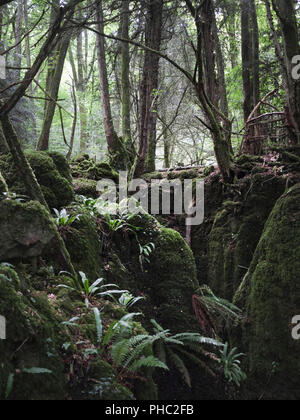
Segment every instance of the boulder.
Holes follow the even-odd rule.
[[[300,341],[295,341],[292,337],[292,320],[295,315],[299,315],[300,289],[299,277],[300,269],[300,248],[299,244],[300,228],[300,183],[293,187],[278,200],[268,220],[248,272],[235,297],[235,303],[241,306],[245,311],[245,317],[242,330],[238,333],[237,344],[246,352],[249,377],[247,387],[248,397],[276,400],[300,400],[300,360],[299,356],[300,348]]]
[[[44,249],[51,241],[55,235],[55,225],[42,205],[36,202],[30,202],[23,204],[17,201],[8,199],[0,201],[0,228],[1,236],[0,261],[4,261],[16,258],[36,257],[42,254]]]
[[[58,208],[65,207],[73,201],[75,196],[70,174],[67,168],[67,163],[64,157],[60,155],[51,153],[52,157],[46,152],[26,152],[26,156],[40,185],[46,200],[50,208]],[[5,155],[0,155],[0,168],[8,186],[9,190],[18,194],[26,195],[27,193],[26,189],[19,172],[15,167],[10,153]]]

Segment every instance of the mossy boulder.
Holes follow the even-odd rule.
[[[115,276],[118,271],[117,277],[120,282],[120,288],[128,289],[137,295],[143,294],[147,298],[142,304],[142,310],[147,315],[145,319],[154,318],[166,328],[174,329],[175,325],[177,331],[192,330],[196,323],[192,308],[192,296],[198,286],[195,261],[191,250],[180,234],[173,230],[162,227],[153,216],[145,213],[136,217],[130,223],[142,229],[138,235],[141,246],[151,243],[155,244],[155,249],[149,258],[150,262],[143,261],[142,265],[139,259],[140,251],[135,235],[126,239],[118,234],[113,237],[113,248],[118,257],[113,259],[109,258],[108,274],[111,269],[110,280]]]
[[[85,178],[76,178],[73,183],[75,192],[77,195],[81,195],[90,198],[95,198],[95,199],[99,197],[99,193],[97,190],[97,181]]]
[[[300,259],[299,237],[300,233],[300,183],[292,188],[278,200],[268,220],[246,277],[235,299],[236,303],[242,304],[246,313],[240,342],[247,354],[247,360],[249,373],[248,390],[254,399],[262,395],[265,399],[275,399],[300,400],[300,361],[299,357],[300,347],[300,342],[292,339],[292,318],[299,313],[300,291],[299,285]]]
[[[119,177],[118,174],[108,163],[104,162],[96,163],[94,160],[85,158],[87,159],[83,159],[77,160],[72,162],[71,166],[72,170],[72,176],[75,178],[82,178],[91,180],[98,181],[102,179],[110,179],[118,182]]]
[[[0,314],[6,318],[6,340],[0,340],[0,352],[1,356],[0,373],[0,395],[2,400],[5,393],[9,377],[13,378],[13,385],[8,398],[14,400],[61,400],[66,398],[66,377],[64,369],[64,364],[58,352],[67,335],[64,336],[60,323],[48,303],[46,299],[34,294],[26,296],[15,290],[13,283],[0,275]],[[39,373],[46,369],[45,373]]]
[[[73,201],[75,196],[73,187],[70,180],[65,159],[53,153],[54,159],[46,152],[26,152],[26,156],[40,185],[46,200],[50,208],[58,208],[65,207]],[[0,155],[0,170],[5,178],[10,191],[20,194],[26,195],[27,193],[25,186],[21,179],[19,171],[15,167],[11,155]]]
[[[90,280],[95,280],[101,276],[103,271],[101,253],[101,245],[99,236],[97,232],[94,220],[88,215],[82,214],[79,219],[64,231],[62,233],[63,236],[72,261],[77,271],[84,271]]]
[[[0,261],[4,261],[16,258],[36,257],[42,254],[45,248],[55,236],[55,227],[47,212],[42,205],[37,202],[30,202],[23,204],[13,200],[6,200],[0,201],[0,230],[1,234]]]
[[[208,283],[217,294],[230,300],[232,299],[250,265],[251,261],[267,220],[277,200],[285,190],[286,180],[282,177],[275,177],[269,174],[257,174],[249,178],[244,179],[239,182],[239,187],[240,195],[234,197],[236,201],[224,201],[223,208],[217,216],[211,233],[209,243],[209,260]]]
[[[206,284],[207,282],[208,267],[209,263],[208,250],[209,236],[217,213],[221,207],[224,199],[224,193],[222,185],[219,181],[219,176],[213,176],[205,179],[205,215],[204,222],[200,225],[192,227],[191,236],[191,247],[194,254],[197,270],[198,279],[200,284]]]
[[[53,151],[49,151],[51,152],[47,152],[48,154],[52,159],[58,171],[62,177],[66,179],[72,184],[72,180],[71,169],[69,163],[65,157],[61,153]]]

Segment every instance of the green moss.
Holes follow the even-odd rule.
[[[148,173],[143,175],[143,179],[146,179],[144,180],[149,181],[157,179],[163,179],[163,176],[161,172],[151,172],[153,173]]]
[[[249,267],[254,253],[267,219],[276,201],[284,191],[286,182],[284,178],[274,176],[267,174],[255,174],[251,179],[247,178],[240,181],[238,186],[240,194],[231,194],[237,197],[239,201],[228,200],[223,203],[223,208],[216,215],[212,229],[209,235],[208,256],[208,273],[207,282],[212,288],[216,294],[231,300],[239,286]]]
[[[8,192],[8,188],[6,182],[1,173],[0,171],[0,195],[1,197],[2,193],[6,193]]]
[[[240,166],[243,166],[249,163],[253,163],[255,164],[259,163],[263,163],[263,158],[259,156],[256,156],[244,154],[240,156],[236,159],[236,164]]]
[[[47,400],[64,399],[66,391],[66,378],[64,372],[64,364],[57,350],[66,338],[54,313],[45,298],[32,294],[27,297],[15,291],[12,283],[0,277],[0,312],[7,320],[7,340],[0,340],[1,363],[0,368],[0,395],[3,396],[9,374],[14,374],[14,385],[9,398],[15,400]],[[29,369],[35,367],[49,369],[52,374],[28,374],[22,373],[24,368]]]
[[[203,284],[207,283],[207,278],[209,258],[208,253],[209,236],[214,222],[215,217],[222,205],[224,198],[224,192],[218,176],[205,179],[205,218],[203,224],[197,226],[193,226],[192,228],[191,247],[193,251],[196,263],[199,282]]]
[[[298,184],[280,198],[274,208],[267,222],[248,273],[240,290],[236,300],[245,301],[246,314],[242,337],[242,343],[248,354],[248,368],[250,373],[249,377],[248,388],[257,394],[263,393],[266,399],[291,399],[300,400],[300,382],[299,378],[300,364],[299,357],[300,343],[292,339],[291,332],[291,320],[299,311],[300,291],[299,287],[300,257],[299,239],[300,229],[300,185]],[[272,372],[275,361],[277,365],[276,372]]]
[[[83,178],[98,181],[102,179],[111,179],[117,182],[119,178],[118,174],[109,164],[105,162],[97,163],[89,158],[84,160],[76,161],[71,163],[72,170],[72,174],[74,178]]]
[[[74,189],[76,194],[78,195],[82,195],[89,198],[97,198],[99,197],[99,193],[97,190],[97,181],[92,180],[84,178],[78,178],[74,179]]]
[[[12,283],[15,289],[18,290],[21,288],[21,282],[18,274],[14,269],[9,266],[8,266],[1,264],[0,265],[0,278],[3,278],[1,279],[6,280]]]
[[[186,179],[192,179],[197,178],[199,174],[198,173],[198,169],[193,169],[189,170],[185,170],[181,172],[179,177],[181,181],[184,181]]]
[[[64,232],[64,239],[72,261],[76,270],[85,272],[89,279],[94,280],[101,277],[102,271],[101,246],[100,241],[93,218],[86,215],[81,215],[79,220],[78,220]]]
[[[52,158],[45,152],[26,152],[26,156],[35,174],[45,196],[45,198],[50,208],[57,208],[64,207],[71,203],[74,199],[74,191],[69,178],[67,179],[61,175]],[[20,194],[28,194],[19,173],[15,168],[11,155],[0,155],[0,170],[5,178],[8,186],[11,191]],[[63,174],[67,171],[62,169],[62,162],[64,158],[58,158],[58,154],[55,154],[54,158],[57,163],[60,162],[58,165]]]
[[[0,202],[0,227],[2,240],[2,244],[0,250],[0,261],[6,261],[7,259],[32,257],[41,255],[46,245],[48,245],[55,235],[55,228],[54,223],[45,209],[42,205],[36,202],[20,203],[14,200],[4,200]]]
[[[174,329],[174,325],[178,331],[189,330],[193,327],[194,318],[192,308],[192,296],[198,285],[194,258],[191,250],[179,233],[171,229],[163,228],[151,215],[144,214],[131,220],[131,224],[142,228],[139,238],[140,244],[145,245],[151,242],[155,244],[155,250],[150,257],[150,263],[144,262],[142,270],[139,260],[139,249],[135,237],[125,240],[120,236],[115,236],[113,247],[118,257],[109,263],[112,271],[109,278],[114,278],[120,279],[121,287],[129,288],[131,292],[138,296],[142,294],[147,298],[139,304],[141,309],[145,314],[145,320],[154,318],[166,328]]]
[[[62,177],[66,179],[72,184],[72,180],[71,169],[69,163],[66,158],[62,154],[57,152],[51,151],[52,152],[48,152],[48,154],[52,159],[58,171]]]
[[[212,173],[216,170],[215,169],[214,166],[208,166],[210,167],[206,167],[203,172],[203,176],[206,177],[207,177]]]

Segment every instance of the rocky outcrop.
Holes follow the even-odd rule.
[[[38,202],[31,202],[23,204],[11,199],[0,200],[0,230],[1,234],[0,261],[4,261],[19,258],[35,257],[41,255],[46,247],[55,236],[55,227],[53,222],[44,208]]]
[[[248,272],[235,297],[235,302],[243,308],[245,312],[243,326],[235,340],[240,344],[247,355],[249,378],[247,386],[248,396],[255,398],[300,400],[300,361],[299,356],[300,342],[292,339],[292,320],[294,316],[299,314],[300,290],[299,286],[300,258],[299,238],[300,234],[300,184],[297,184],[284,194],[277,202],[267,222]]]

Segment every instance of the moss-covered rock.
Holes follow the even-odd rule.
[[[16,258],[25,258],[38,256],[42,254],[44,249],[51,241],[55,235],[55,227],[47,212],[42,205],[36,202],[30,202],[22,204],[14,200],[2,200],[0,203],[0,225],[1,239],[2,243],[0,249],[0,261],[4,261]]]
[[[48,153],[48,154],[52,159],[58,171],[62,177],[66,179],[72,184],[72,180],[71,169],[69,163],[65,157],[61,153],[53,151],[49,152]]]
[[[126,240],[117,234],[113,238],[113,246],[116,256],[108,259],[108,271],[109,279],[118,278],[121,289],[125,288],[138,295],[143,294],[146,298],[141,307],[148,320],[154,318],[166,328],[174,329],[175,325],[177,331],[191,330],[196,324],[192,308],[192,296],[198,286],[195,263],[192,251],[179,233],[173,230],[162,227],[155,218],[146,213],[138,217],[134,218],[130,223],[142,229],[139,235],[139,240],[142,246],[154,242],[155,249],[149,258],[150,262],[145,261],[141,264],[139,257],[140,253],[138,244],[134,235]]]
[[[242,344],[247,353],[247,358],[249,373],[248,390],[254,399],[262,395],[267,399],[289,399],[300,400],[300,381],[299,377],[300,367],[299,353],[300,349],[300,342],[292,339],[291,330],[292,318],[299,313],[300,291],[299,287],[300,257],[299,237],[300,233],[300,185],[298,184],[291,189],[279,199],[267,222],[248,273],[236,297],[236,302],[243,303],[246,312],[242,335]]]
[[[64,371],[64,365],[58,351],[65,338],[62,333],[61,327],[46,299],[34,294],[26,296],[15,290],[13,284],[0,275],[0,314],[6,318],[6,340],[0,340],[1,363],[0,368],[0,397],[4,398],[9,376],[13,377],[13,385],[8,398],[14,400],[60,400],[66,398],[66,377]],[[47,369],[48,373],[26,373],[25,369],[34,369],[32,368]]]
[[[66,246],[70,254],[73,263],[76,270],[85,272],[89,279],[94,280],[102,276],[103,267],[102,269],[101,248],[101,244],[94,220],[88,215],[83,215],[62,233],[65,240]]]
[[[108,163],[104,162],[97,163],[91,159],[82,159],[73,161],[71,165],[72,169],[72,174],[74,178],[81,178],[88,179],[96,181],[103,179],[110,179],[118,182],[119,177],[118,174]]]
[[[226,212],[226,216],[223,220],[216,223],[211,234],[209,249],[210,266],[208,276],[208,284],[211,284],[216,292],[231,300],[234,294],[238,288],[250,265],[251,261],[267,220],[277,200],[284,191],[286,186],[286,180],[282,177],[275,177],[269,174],[256,174],[250,179],[241,180],[239,184],[241,195],[236,203],[226,202],[223,204]],[[220,265],[223,260],[223,271],[217,274],[214,272],[216,265]],[[219,248],[221,243],[222,250]]]
[[[34,172],[44,194],[46,200],[50,208],[59,208],[64,207],[71,203],[74,199],[74,190],[67,172],[66,166],[66,162],[63,157],[58,157],[58,154],[53,154],[56,164],[54,162],[53,158],[46,152],[26,152],[26,156]],[[0,168],[10,190],[16,193],[26,195],[27,193],[25,186],[20,177],[19,171],[15,167],[11,155],[0,155]],[[62,174],[68,176],[66,179]]]
[[[197,269],[199,284],[207,284],[208,265],[209,263],[208,250],[209,237],[214,221],[215,215],[221,207],[224,199],[224,193],[222,185],[219,181],[218,175],[213,177],[210,177],[205,180],[205,216],[204,223],[200,225],[192,227],[191,238],[191,247],[193,251]]]
[[[97,190],[97,181],[88,179],[86,178],[76,178],[73,183],[75,192],[77,195],[81,195],[90,198],[97,198],[99,197],[99,193]]]

